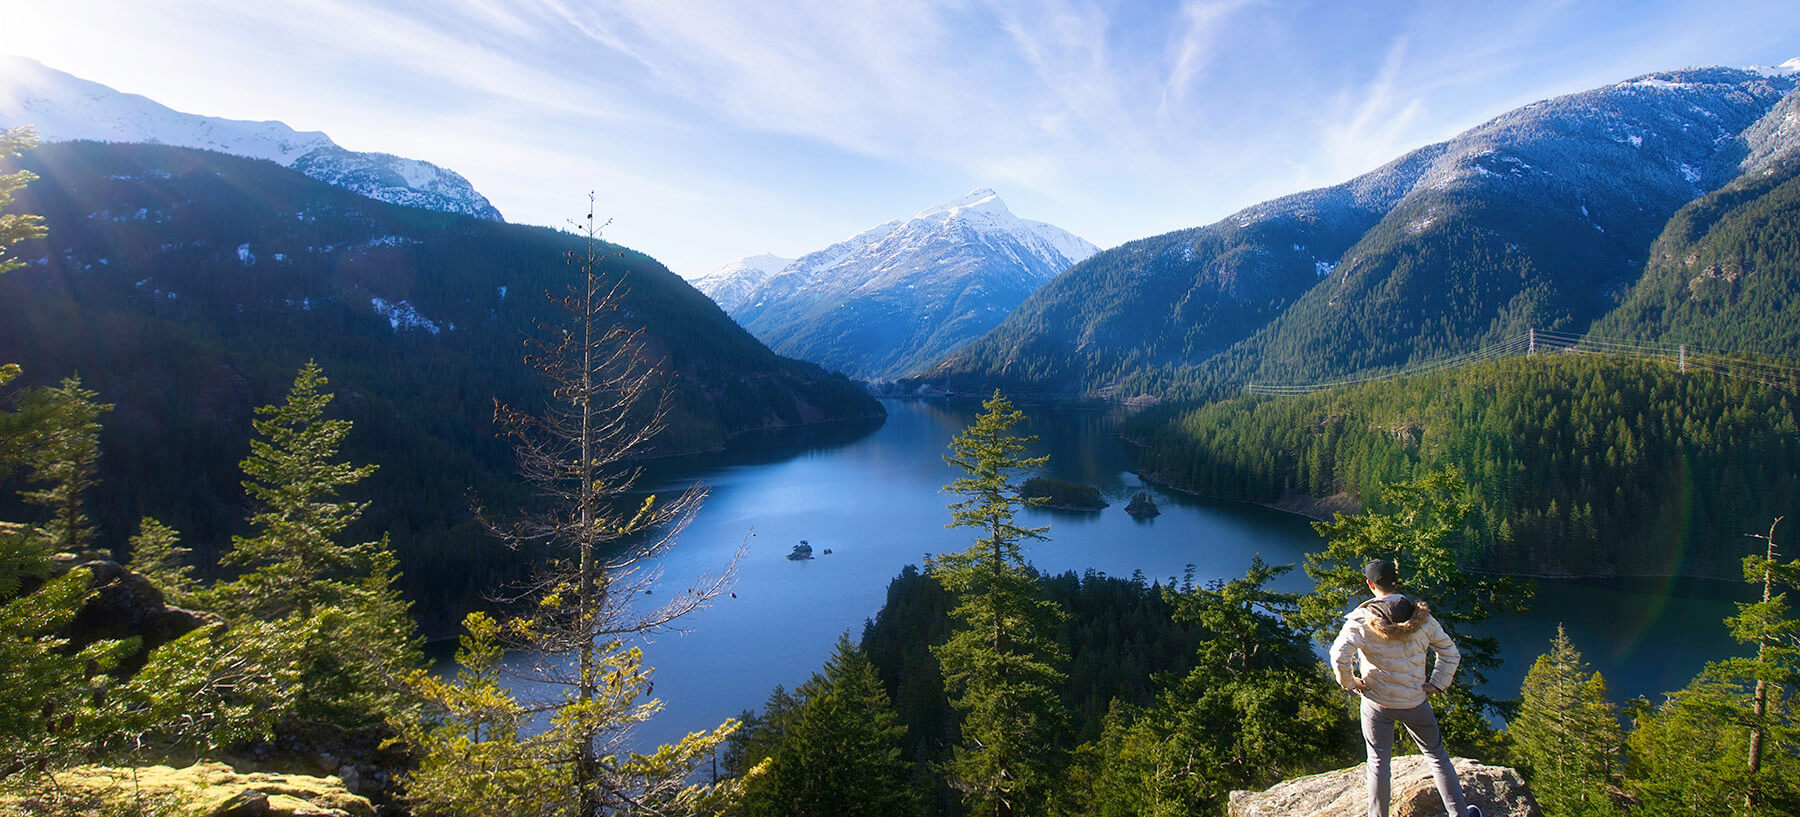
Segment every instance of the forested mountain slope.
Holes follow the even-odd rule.
[[[537,320],[560,326],[546,292],[561,296],[577,274],[564,255],[584,245],[571,234],[376,202],[264,161],[172,147],[70,143],[41,146],[14,163],[41,175],[18,198],[17,210],[44,215],[49,237],[14,246],[26,266],[0,278],[0,349],[25,368],[24,385],[51,383],[75,373],[117,409],[104,419],[102,487],[95,499],[99,528],[121,538],[145,514],[170,522],[211,565],[242,503],[237,463],[247,451],[252,406],[276,401],[303,362],[316,358],[331,379],[341,412],[356,423],[346,453],[382,468],[368,484],[374,502],[369,532],[392,531],[410,589],[422,600],[471,598],[518,560],[484,537],[468,517],[468,487],[495,505],[518,500],[512,457],[491,423],[494,399],[530,409],[547,398],[520,345]],[[674,412],[659,445],[665,453],[710,448],[745,430],[881,416],[880,405],[853,384],[809,364],[778,357],[730,321],[713,303],[648,256],[609,246],[608,274],[626,274],[623,321],[641,328],[648,352],[674,391]]]
[[[1611,308],[1642,272],[1647,247],[1681,205],[1734,179],[1753,152],[1781,140],[1757,129],[1797,83],[1782,72],[1708,68],[1665,72],[1526,106],[1348,183],[1250,208],[1213,225],[1129,243],[1096,256],[1045,286],[996,329],[940,364],[921,384],[967,390],[995,382],[1018,390],[1070,395],[1222,395],[1252,380],[1304,380],[1433,358],[1532,327],[1581,331]]]
[[[1729,186],[1693,202],[1677,213],[1652,247],[1646,272],[1622,305],[1594,325],[1593,332],[1611,337],[1666,344],[1690,344],[1710,352],[1800,358],[1800,157],[1791,157],[1762,171],[1752,171]]]
[[[1147,444],[1140,465],[1145,475],[1203,495],[1268,503],[1345,493],[1362,500],[1380,487],[1448,467],[1462,475],[1476,501],[1462,545],[1469,563],[1490,570],[1553,575],[1686,574],[1736,579],[1751,542],[1742,534],[1764,529],[1773,516],[1800,514],[1800,404],[1795,381],[1768,385],[1701,372],[1682,373],[1665,363],[1589,355],[1549,354],[1299,396],[1235,398],[1192,408],[1149,411],[1129,422],[1125,433]]]

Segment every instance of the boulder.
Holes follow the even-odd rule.
[[[78,649],[101,640],[141,639],[139,650],[122,663],[121,672],[128,677],[143,666],[150,651],[193,630],[220,620],[214,615],[167,606],[161,591],[145,577],[111,561],[91,561],[79,566],[90,571],[90,587],[95,591],[60,635],[70,640],[70,649]]]
[[[1350,768],[1287,780],[1261,792],[1235,791],[1230,794],[1229,817],[1364,817],[1368,810],[1364,763]],[[1520,775],[1511,768],[1487,765],[1465,758],[1454,758],[1454,762],[1467,802],[1481,808],[1485,817],[1542,817],[1542,813]],[[1424,756],[1410,755],[1395,759],[1392,766],[1391,813],[1394,817],[1434,817],[1444,812]]]
[[[293,724],[279,724],[272,739],[237,745],[225,759],[238,770],[299,771],[335,776],[348,791],[366,799],[374,805],[378,814],[394,814],[403,812],[402,781],[415,762],[408,747],[390,725],[381,724],[350,729],[313,724],[298,729]]]
[[[83,814],[172,813],[232,817],[375,817],[376,811],[368,800],[350,793],[337,777],[239,772],[224,763],[202,762],[186,767],[152,766],[132,768],[89,766],[57,772],[55,789],[0,797],[0,814],[16,807],[26,813],[42,813],[37,809]]]

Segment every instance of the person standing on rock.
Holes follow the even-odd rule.
[[[1480,808],[1467,805],[1428,697],[1449,687],[1460,661],[1460,652],[1426,605],[1398,593],[1399,579],[1393,563],[1376,559],[1363,568],[1368,586],[1374,597],[1349,613],[1329,655],[1339,685],[1361,696],[1361,725],[1367,748],[1367,786],[1370,817],[1389,817],[1391,763],[1396,723],[1404,725],[1427,757],[1447,815],[1458,817],[1482,817]],[[1437,655],[1435,670],[1427,681],[1426,656],[1428,649]],[[1359,657],[1363,668],[1360,678],[1352,671]]]

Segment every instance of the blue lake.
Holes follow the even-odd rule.
[[[887,584],[904,566],[969,544],[971,531],[949,528],[943,487],[959,474],[941,459],[952,436],[972,421],[978,404],[887,400],[887,421],[874,429],[816,429],[744,441],[725,454],[660,464],[646,484],[671,495],[696,480],[711,489],[707,500],[676,546],[661,559],[660,596],[720,569],[747,543],[733,592],[682,621],[683,632],[663,633],[642,644],[665,710],[640,731],[646,747],[713,726],[761,703],[775,685],[799,685],[823,662],[840,632],[856,637],[884,603]],[[1133,451],[1113,435],[1116,413],[1028,407],[1028,433],[1040,436],[1033,453],[1050,455],[1046,475],[1097,485],[1113,506],[1096,514],[1029,509],[1021,521],[1050,527],[1050,541],[1031,543],[1027,557],[1043,572],[1083,571],[1166,580],[1193,564],[1199,582],[1240,577],[1255,554],[1275,564],[1297,564],[1323,542],[1304,519],[1256,505],[1198,499],[1145,484],[1133,474]],[[1739,652],[1720,622],[1746,592],[1731,583],[1642,579],[1607,581],[1541,581],[1531,613],[1487,623],[1480,632],[1501,637],[1507,662],[1489,681],[1490,693],[1512,697],[1532,660],[1545,650],[1558,622],[1565,622],[1575,643],[1607,678],[1617,699],[1678,689],[1707,661]],[[1164,513],[1140,522],[1122,510],[1137,490],[1149,490]],[[803,539],[815,549],[813,561],[789,561],[786,554]],[[1297,567],[1282,589],[1305,590],[1309,583]]]

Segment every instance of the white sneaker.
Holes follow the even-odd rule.
[[[1478,806],[1470,805],[1467,808],[1467,812],[1466,817],[1483,817],[1483,812]]]

